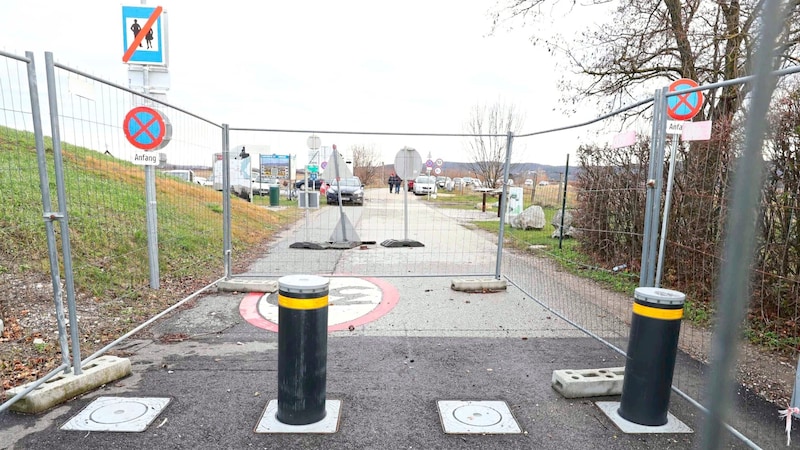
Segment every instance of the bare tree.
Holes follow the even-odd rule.
[[[379,156],[373,145],[353,145],[351,149],[353,157],[354,174],[360,178],[365,185],[369,185],[374,179],[380,175]]]
[[[471,117],[465,125],[465,133],[475,135],[468,140],[467,149],[473,165],[474,172],[484,179],[487,185],[493,187],[502,180],[506,156],[507,136],[508,132],[518,133],[523,126],[524,116],[517,113],[515,106],[497,102],[491,105],[476,105],[471,112]]]
[[[504,0],[493,14],[495,28],[520,20],[532,26],[532,41],[558,56],[565,71],[584,75],[577,80],[562,79],[562,87],[569,103],[593,95],[610,101],[605,107],[612,107],[644,92],[648,94],[678,78],[692,78],[703,85],[752,74],[751,58],[757,34],[758,12],[764,0],[619,0],[611,11],[608,0],[589,0],[584,3],[553,0]],[[748,83],[708,92],[700,119],[722,120],[736,114],[751,88]],[[780,57],[775,66],[785,66],[800,63],[798,44],[800,36],[800,0],[785,1],[789,12],[779,44]],[[564,6],[568,9],[561,20],[566,20],[575,13],[608,14],[608,20],[577,35],[562,36],[557,33],[548,34],[545,30],[559,27],[541,27],[541,22],[553,20],[554,12]]]

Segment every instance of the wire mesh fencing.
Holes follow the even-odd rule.
[[[661,165],[660,180],[653,179],[654,146],[647,137],[628,147],[584,146],[578,150],[577,180],[570,187],[576,200],[572,238],[561,249],[552,240],[560,226],[543,207],[547,219],[545,230],[507,234],[507,245],[518,250],[505,256],[503,274],[530,295],[618,351],[626,352],[631,316],[630,307],[633,291],[641,282],[643,254],[649,240],[664,239],[665,245],[659,259],[657,285],[686,293],[685,317],[680,335],[678,360],[672,381],[676,392],[701,406],[715,380],[706,380],[712,354],[713,325],[719,318],[718,282],[725,259],[722,252],[724,242],[736,242],[737,236],[724,233],[731,213],[735,161],[742,155],[741,117],[730,110],[718,109],[709,118],[713,123],[710,140],[684,141],[675,134],[666,138],[678,154],[660,154],[654,164]],[[763,177],[755,258],[750,274],[752,294],[742,335],[724,344],[740,353],[734,376],[739,387],[727,421],[756,445],[773,446],[783,424],[760,417],[790,404],[795,383],[797,356],[797,263],[796,142],[796,94],[790,89],[778,92],[769,119],[769,130],[762,167],[747,167],[744,176]],[[658,221],[649,235],[646,229],[647,191],[656,188],[656,209],[666,225],[661,232]],[[669,173],[674,173],[671,204],[665,202]],[[711,87],[705,94],[715,99],[723,87]],[[788,73],[783,81],[786,86],[794,85]],[[749,80],[733,80],[740,85]]]
[[[714,321],[718,318],[717,288],[724,259],[721,246],[735,237],[725,233],[732,197],[733,162],[742,154],[736,111],[720,110],[708,118],[713,121],[712,140],[677,143],[675,155],[655,153],[649,138],[622,149],[587,145],[578,150],[578,160],[557,179],[522,173],[504,187],[482,185],[477,172],[438,158],[440,150],[462,148],[465,135],[317,132],[321,141],[304,147],[311,132],[227,127],[59,63],[47,63],[50,112],[47,173],[63,170],[72,252],[61,257],[72,264],[82,330],[100,326],[110,339],[144,321],[141,305],[165,305],[196,290],[196,281],[227,270],[242,277],[280,277],[295,271],[332,276],[399,277],[461,277],[502,275],[537,301],[616,350],[625,353],[629,336],[631,298],[643,268],[643,249],[659,233],[666,243],[658,285],[688,294],[673,383],[678,392],[700,405],[705,395]],[[755,263],[751,273],[753,294],[742,338],[727,343],[740,349],[737,399],[729,423],[757,443],[772,443],[781,426],[762,415],[790,402],[798,353],[798,224],[797,121],[797,92],[789,90],[775,101],[764,155],[766,163],[753,171],[763,174]],[[8,201],[0,202],[2,245],[9,266],[0,268],[2,288],[36,290],[47,279],[25,277],[33,265],[47,266],[40,249],[47,246],[41,211],[28,207],[41,201],[30,98],[26,80],[28,59],[3,53],[1,60],[0,190]],[[140,154],[125,138],[128,113],[139,105],[152,107],[169,120],[170,143],[155,152],[156,229],[148,227],[147,168],[136,163]],[[413,148],[422,156],[411,173],[375,156],[374,148]],[[514,197],[525,211],[533,205],[540,225],[529,231],[501,208]],[[648,232],[646,213],[650,191],[657,191],[655,210],[665,209],[666,234],[654,227]],[[167,276],[155,275],[164,288],[158,295],[145,295],[140,287],[152,282],[152,240],[157,239],[157,262]],[[674,174],[673,200],[668,211],[662,203],[670,172]],[[519,144],[537,139],[529,135],[515,138],[520,159],[536,158]],[[404,179],[398,189],[387,181],[399,171]],[[467,235],[452,232],[461,226],[482,231]],[[263,247],[262,259],[252,260],[252,247]],[[55,153],[63,154],[63,168],[53,167]],[[299,165],[295,155],[307,152],[307,164]],[[278,234],[276,240],[264,241],[265,232]],[[653,180],[654,165],[665,169]],[[357,142],[334,150],[336,142]],[[196,254],[214,254],[220,255],[197,260]],[[113,317],[112,322],[91,321],[100,317]],[[224,267],[227,250],[233,267]],[[226,231],[226,209],[232,222]],[[142,189],[128,189],[130,181]]]
[[[438,149],[457,147],[463,137],[402,136],[405,145],[397,146],[398,135],[373,135],[367,132],[346,136],[334,133],[317,133],[322,143],[318,149],[302,149],[309,133],[231,128],[232,155],[244,148],[259,165],[254,170],[269,181],[280,194],[279,199],[254,196],[254,202],[270,210],[288,209],[294,211],[280,224],[284,231],[263,260],[237,276],[282,276],[295,269],[328,275],[407,277],[447,276],[490,276],[496,272],[497,240],[473,235],[466,241],[455,239],[454,229],[470,225],[475,220],[498,220],[498,195],[491,189],[483,189],[473,171],[439,160]],[[405,172],[392,161],[380,161],[373,148],[414,148],[419,157],[419,165]],[[295,164],[290,174],[274,161],[308,152],[308,165]],[[390,185],[389,178],[396,176],[403,181],[397,185]],[[308,194],[312,208],[301,208]],[[352,143],[336,147],[336,141]],[[236,225],[238,218],[234,215],[231,222]],[[265,143],[282,143],[270,147]]]
[[[36,72],[33,55],[29,52],[24,57],[0,52],[0,110],[0,194],[4,198],[0,205],[0,252],[3,256],[0,266],[0,288],[5,293],[0,300],[0,325],[6,356],[0,366],[9,377],[3,379],[3,388],[37,378],[40,372],[56,367],[60,363],[62,368],[70,366],[63,306],[56,254],[53,223],[50,219],[52,201],[46,172],[42,172],[48,160],[44,152],[45,143],[41,134],[41,120],[38,98]],[[48,348],[61,354],[60,358],[51,360],[30,356],[45,352]],[[38,139],[33,135],[38,128]],[[27,370],[16,370],[23,366]]]
[[[146,207],[144,166],[135,164],[136,149],[125,140],[125,116],[133,108],[149,102],[170,120],[173,132],[170,143],[159,151],[156,181],[158,221],[157,239],[163,243],[181,243],[161,247],[176,248],[190,256],[196,246],[222,246],[221,196],[195,182],[194,177],[185,176],[197,155],[197,160],[208,159],[221,147],[221,127],[168,105],[153,103],[121,87],[73,70],[61,64],[55,64],[54,93],[58,104],[57,119],[64,143],[66,185],[70,208],[70,222],[75,231],[73,238],[76,274],[84,272],[94,285],[84,287],[95,295],[110,295],[125,300],[127,288],[148,282]],[[102,283],[102,272],[126,272],[126,285],[116,286]],[[189,256],[159,254],[159,263],[169,266],[175,260],[187,261]],[[180,270],[171,269],[168,273],[189,274],[198,266],[188,265]],[[121,180],[141,185],[141,191],[126,190]],[[197,261],[198,265],[216,265],[221,271],[221,265],[218,261]],[[217,223],[214,229],[198,229],[206,223]],[[115,228],[97,226],[100,217],[103,223],[112,223]],[[97,242],[108,242],[109,248],[97,248]],[[107,220],[109,216],[118,218],[112,221]],[[220,218],[211,222],[210,217]]]

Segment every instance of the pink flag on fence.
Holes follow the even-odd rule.
[[[694,141],[709,140],[711,135],[712,121],[701,121],[699,122],[684,122],[682,130],[682,139],[685,141]]]
[[[613,139],[612,144],[612,148],[617,148],[629,146],[635,144],[636,140],[636,135],[635,131],[629,131],[623,133],[617,134]]]

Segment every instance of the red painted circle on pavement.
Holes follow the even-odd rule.
[[[393,285],[383,280],[374,278],[358,278],[358,280],[366,281],[374,285],[380,289],[381,293],[381,301],[367,313],[347,321],[335,324],[328,327],[328,332],[347,330],[351,326],[356,327],[374,321],[388,313],[397,303],[399,299],[399,293]],[[278,324],[264,317],[259,311],[259,305],[262,298],[265,298],[264,293],[251,293],[246,295],[240,303],[239,310],[241,316],[250,324],[260,328],[274,332],[278,332]],[[335,306],[336,302],[334,301],[329,307],[330,308]]]

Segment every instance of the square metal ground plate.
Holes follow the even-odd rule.
[[[62,430],[88,431],[133,432],[143,432],[170,402],[170,398],[107,397],[99,397],[91,403],[61,427]]]
[[[515,419],[504,401],[445,401],[437,401],[437,404],[444,432],[450,434],[518,434],[522,432]]]
[[[668,412],[667,423],[661,426],[650,426],[640,425],[629,421],[621,417],[618,413],[620,402],[596,402],[596,404],[615,424],[622,432],[630,434],[643,434],[647,433],[654,434],[660,434],[693,433],[692,429]]]
[[[293,425],[285,424],[277,420],[276,416],[278,407],[278,403],[277,398],[269,401],[261,418],[255,429],[255,433],[302,433],[313,434],[336,433],[338,429],[341,410],[341,400],[326,400],[325,407],[326,415],[321,421],[306,425]]]

